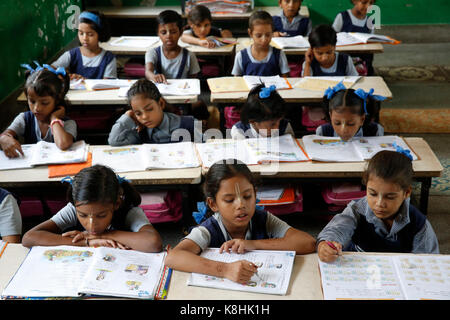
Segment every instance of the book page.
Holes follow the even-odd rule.
[[[241,161],[248,165],[257,164],[257,162],[252,161],[249,157],[246,149],[244,140],[222,139],[222,140],[203,143],[199,143],[195,145],[202,162],[202,167],[209,168],[216,162],[220,160],[232,159],[236,159]]]
[[[103,247],[99,247],[90,267],[80,287],[80,293],[96,295],[151,299],[154,297],[164,264],[165,252],[157,253],[145,253],[133,250],[125,250]]]
[[[163,83],[155,83],[162,96],[173,95],[200,95],[200,83],[199,79],[168,79],[167,84]]]
[[[249,282],[245,285],[237,283],[225,278],[220,278],[197,273],[191,273],[187,283],[189,285],[216,288],[229,290],[233,290],[253,292],[269,294],[285,295],[289,285],[292,269],[294,263],[295,255],[295,251],[275,251],[257,250],[245,252],[244,254],[228,253],[224,253],[220,254],[218,248],[208,248],[202,252],[201,256],[208,259],[230,263],[235,261],[246,260],[251,262],[258,266],[257,275],[253,275]]]
[[[397,277],[395,268],[391,256],[360,254],[344,254],[332,263],[328,263],[322,262],[319,258],[319,265],[321,276],[321,281],[325,300],[355,299],[359,300],[370,299],[404,299],[400,283]]]
[[[141,171],[145,171],[147,166],[147,152],[144,145],[126,145],[128,146],[110,147],[112,146],[97,147],[92,150],[92,165],[96,165],[98,164],[108,166],[117,173],[124,172]]]
[[[280,199],[283,194],[285,187],[284,186],[276,185],[263,185],[258,187],[256,195],[256,198],[262,201],[267,200],[276,200]]]
[[[259,163],[264,162],[286,162],[307,161],[308,159],[289,133],[280,137],[262,138],[252,138],[244,140],[247,147],[248,153],[253,162]]]
[[[393,258],[407,299],[410,300],[435,299],[442,300],[450,300],[450,256],[446,255],[433,255],[429,256],[415,255],[400,255]]]
[[[262,84],[266,87],[269,87],[274,84],[277,90],[284,89],[290,89],[292,88],[290,84],[287,80],[288,79],[283,78],[278,75],[274,76],[252,76],[244,75],[243,78],[247,85],[250,90],[254,87],[258,85]]]
[[[211,93],[237,92],[248,92],[249,88],[243,77],[221,77],[217,78],[212,78],[206,79]]]
[[[352,32],[350,32],[350,35],[355,38],[365,43],[374,42],[383,42],[381,43],[390,42],[395,42],[395,40],[383,35],[366,33]]]
[[[121,79],[85,79],[84,82],[85,85],[87,90],[91,90],[114,89],[118,89],[122,87],[129,87],[137,80]]]
[[[353,139],[353,144],[355,145],[356,149],[363,159],[370,159],[377,153],[384,150],[396,151],[395,147],[393,146],[393,142],[404,149],[409,150],[413,158],[413,160],[417,160],[418,158],[401,137],[395,136],[377,136],[375,137],[362,137]]]
[[[52,143],[44,141],[39,141],[36,146],[31,162],[34,165],[58,164],[77,163],[84,162],[87,160],[88,150],[88,145],[82,140],[75,142],[67,150],[62,150],[57,147],[55,143]]]
[[[342,46],[358,44],[366,43],[367,41],[367,39],[363,39],[355,37],[352,33],[344,32],[338,32],[337,35],[337,41],[336,46]]]
[[[187,141],[189,142],[184,142],[165,144],[145,144],[146,156],[148,160],[146,168],[149,169],[155,168],[164,169],[191,168],[201,166],[195,151],[193,142]]]
[[[123,36],[111,42],[110,43],[111,46],[132,47],[145,48],[149,47],[153,45],[159,41],[159,37],[157,36],[147,36],[149,37],[141,36]]]
[[[356,150],[352,142],[353,141],[343,141],[339,138],[318,136],[319,135],[307,135],[302,138],[306,152],[310,158],[312,160],[328,162],[359,162],[364,160],[361,156]]]
[[[29,252],[19,269],[10,282],[2,292],[2,297],[77,297],[78,288],[93,258],[95,250],[94,248],[86,248],[71,246],[58,246],[52,247],[34,246]]]
[[[34,149],[36,148],[36,144],[22,144],[21,147],[24,154],[23,156],[21,155],[15,158],[8,158],[5,154],[3,150],[0,150],[0,170],[5,170],[25,168],[33,168],[32,160]]]
[[[347,76],[343,77],[339,76],[331,77],[323,76],[325,77],[316,77],[304,77],[299,80],[294,86],[295,88],[299,88],[307,90],[324,92],[327,88],[336,86],[341,80],[343,84],[346,88],[350,88],[362,77],[358,76]]]
[[[310,44],[307,37],[304,37],[300,35],[296,36],[290,37],[274,37],[273,36],[272,41],[277,47],[282,49],[287,48],[309,48]]]

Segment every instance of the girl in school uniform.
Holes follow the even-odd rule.
[[[117,78],[117,69],[115,56],[110,52],[103,49],[99,46],[99,42],[107,42],[110,38],[110,32],[107,20],[104,15],[96,11],[84,11],[79,15],[78,36],[81,46],[67,51],[51,64],[55,67],[64,67],[70,74],[72,79],[84,78],[89,79],[98,79]]]
[[[374,27],[367,16],[368,8],[375,3],[375,0],[350,0],[354,8],[339,12],[334,21],[332,26],[336,32],[347,32],[374,33]],[[372,76],[374,72],[373,67],[373,54],[360,54],[356,55],[352,55],[354,65],[361,76]]]
[[[307,17],[300,15],[299,11],[302,4],[302,0],[279,0],[278,3],[282,10],[278,16],[273,16],[274,34],[275,37],[279,37],[288,36],[288,37],[300,35],[304,36],[308,36],[311,31],[312,27],[311,20]]]
[[[54,142],[61,150],[65,150],[71,146],[75,140],[77,135],[77,126],[75,122],[66,117],[67,105],[64,98],[70,86],[70,79],[63,68],[55,70],[48,65],[39,66],[35,69],[28,65],[24,65],[30,70],[27,73],[27,79],[24,88],[30,110],[19,114],[5,131],[0,136],[0,145],[6,156],[12,158],[23,156],[23,151],[17,137],[24,137],[24,144],[33,144],[41,141]]]
[[[295,137],[293,129],[288,120],[284,118],[286,111],[286,105],[284,101],[273,86],[267,88],[263,85],[258,85],[251,90],[245,103],[240,111],[240,121],[233,125],[231,132],[231,136],[236,139],[279,136],[286,134],[290,134]]]
[[[21,213],[19,207],[18,202],[14,195],[8,191],[0,187],[0,238],[3,242],[16,243],[20,243],[22,232],[22,222]]]
[[[273,35],[273,27],[272,18],[270,14],[264,11],[254,11],[249,19],[249,27],[248,31],[249,35],[253,41],[253,44],[237,53],[235,59],[233,68],[231,73],[235,76],[249,75],[268,76],[273,76],[277,75],[284,76],[288,76],[289,68],[286,55],[280,50],[269,45]]]
[[[166,102],[153,82],[146,79],[140,79],[131,86],[127,94],[128,102],[131,108],[116,121],[112,128],[108,138],[108,143],[113,146],[148,143],[167,143],[183,141],[202,141],[202,136],[201,123],[191,116],[182,116],[172,113],[163,111],[166,107]]]
[[[404,150],[400,152],[390,151],[382,151],[378,153],[371,159],[363,176],[363,181],[367,188],[367,196],[357,201],[352,201],[341,214],[335,215],[331,221],[325,226],[318,236],[317,243],[318,257],[325,262],[333,262],[344,251],[387,252],[420,253],[439,253],[438,241],[430,223],[422,213],[410,203],[411,187],[413,179],[413,171],[411,159]]]
[[[246,165],[234,159],[223,160],[212,165],[205,177],[204,190],[207,204],[214,214],[205,220],[191,231],[176,247],[169,251],[164,264],[174,269],[189,272],[196,272],[229,279],[243,284],[247,283],[256,271],[257,267],[248,261],[243,260],[231,263],[226,263],[214,261],[199,256],[202,251],[209,247],[220,248],[221,253],[226,252],[243,253],[247,250],[263,249],[268,250],[295,250],[299,255],[314,252],[314,238],[306,233],[291,227],[283,221],[262,210],[256,209],[256,186],[252,174]]]
[[[103,246],[124,249],[131,249],[146,252],[160,252],[162,248],[162,242],[160,236],[151,224],[142,209],[138,207],[141,201],[140,195],[128,181],[118,176],[108,167],[97,165],[82,170],[73,178],[67,177],[63,181],[70,183],[67,194],[70,202],[50,219],[41,223],[25,233],[22,243],[25,247],[40,246],[69,245],[87,247]]]

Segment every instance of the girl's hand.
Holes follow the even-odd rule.
[[[308,48],[308,49],[305,55],[305,63],[310,64],[312,63],[310,62],[312,62],[314,58],[314,54],[313,53],[312,48]]]
[[[273,33],[273,37],[283,37],[287,36],[287,33],[283,32],[276,31],[274,32]]]
[[[321,261],[329,263],[334,262],[338,257],[338,256],[342,254],[342,246],[340,243],[333,241],[329,241],[338,249],[337,251],[327,244],[326,241],[321,241],[318,246],[317,252],[319,257]]]
[[[62,106],[57,106],[54,111],[51,113],[50,118],[51,121],[56,119],[60,119],[64,118],[65,114],[65,108]]]
[[[220,253],[225,252],[230,252],[242,254],[247,250],[251,250],[255,249],[255,248],[251,246],[251,241],[242,239],[232,239],[222,244],[222,245],[219,250]]]
[[[125,250],[127,250],[132,249],[124,245],[117,241],[110,239],[96,238],[92,238],[94,239],[89,239],[89,246],[92,247],[106,247],[117,248]]]
[[[164,75],[162,74],[153,74],[153,75],[150,80],[151,80],[157,83],[163,83],[167,84],[167,81]]]
[[[214,42],[208,39],[203,39],[199,41],[199,45],[206,48],[213,48],[217,45]]]
[[[137,131],[139,132],[145,128],[138,120],[133,110],[127,110],[126,113],[126,115],[130,117],[135,123],[137,127]]]
[[[257,267],[252,263],[246,260],[234,261],[236,262],[226,264],[225,277],[230,280],[243,284],[247,284],[251,277],[257,272]]]
[[[73,73],[71,73],[70,76],[70,80],[77,80],[82,79],[84,80],[85,78],[81,75]]]
[[[82,231],[74,230],[72,231],[66,232],[61,235],[64,237],[68,237],[73,238],[72,241],[74,243],[84,240],[87,238],[89,238],[88,236],[88,232],[86,231]]]
[[[5,154],[8,158],[16,158],[20,156],[24,156],[24,153],[18,140],[11,136],[5,134],[3,135],[2,136],[1,143],[1,147]]]

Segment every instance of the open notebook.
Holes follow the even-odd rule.
[[[161,95],[165,96],[174,95],[180,96],[195,95],[200,95],[201,91],[200,90],[200,83],[199,79],[168,79],[166,83],[155,83],[155,84],[159,91]],[[127,97],[127,93],[130,87],[126,86],[127,87],[120,87],[118,95],[120,97]]]
[[[330,87],[334,87],[340,82],[342,82],[344,86],[348,89],[352,87],[361,77],[359,76],[323,76],[311,77],[307,76],[302,78],[294,84],[294,88],[299,88],[307,90],[318,91],[323,92]]]
[[[389,299],[410,300],[435,299],[450,300],[450,255],[428,255],[406,254],[385,255],[373,254],[344,254],[332,263],[325,263],[319,260],[322,287],[325,300],[358,299]]]
[[[232,77],[224,77],[212,78],[206,79],[211,92],[213,93],[236,92],[248,92],[254,87],[260,84],[264,84],[266,88],[274,84],[277,90],[288,89],[292,89],[292,86],[286,78],[278,76],[254,76]]]
[[[310,46],[309,42],[307,37],[304,37],[300,35],[296,36],[290,37],[273,37],[272,40],[271,40],[275,47],[278,47],[279,49],[298,48],[309,48]]]
[[[295,257],[295,251],[280,251],[258,250],[247,251],[243,254],[229,253],[224,253],[220,254],[218,248],[208,248],[201,253],[202,257],[212,260],[230,263],[235,261],[246,260],[251,262],[258,266],[257,274],[253,275],[249,282],[245,285],[237,283],[225,278],[220,278],[198,273],[191,273],[187,283],[188,285],[223,289],[230,290],[244,291],[268,294],[285,295],[289,285],[291,275]]]
[[[377,42],[387,44],[397,44],[401,42],[390,37],[383,35],[366,33],[348,32],[338,32],[337,35],[337,42],[336,46],[343,46],[348,45],[363,44],[373,42]]]
[[[137,80],[121,79],[85,79],[84,82],[86,89],[90,91],[99,90],[107,90],[118,89],[124,87],[129,87]]]
[[[57,147],[55,143],[41,141],[35,144],[25,144],[21,146],[24,153],[24,155],[17,158],[10,158],[6,157],[3,151],[0,151],[0,170],[27,168],[31,168],[38,165],[61,164],[85,162],[87,160],[88,152],[88,145],[83,141],[78,141],[72,144],[72,146],[66,150],[62,150]]]
[[[123,36],[110,42],[111,47],[112,46],[129,47],[134,48],[132,47],[141,48],[146,48],[150,47],[155,44],[159,41],[159,37],[157,36]]]
[[[393,145],[395,143],[399,146],[410,151],[411,155],[413,156],[413,160],[417,160],[418,158],[402,138],[397,136],[362,137],[356,137],[352,140],[348,141],[344,141],[337,137],[326,137],[314,135],[307,135],[302,138],[304,144],[305,150],[310,158],[312,160],[328,162],[359,162],[370,159],[378,152],[384,150],[397,151]]]
[[[104,247],[92,248],[69,246],[36,246],[31,249],[14,276],[2,292],[2,298],[34,298],[65,297],[78,298],[91,295],[123,297],[145,299],[151,299],[158,298],[164,286],[163,281],[170,281],[165,275],[168,271],[164,266],[165,252],[157,253],[145,253],[133,250],[124,250]]]

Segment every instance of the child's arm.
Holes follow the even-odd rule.
[[[16,134],[13,130],[7,129],[1,134],[0,135],[0,146],[3,151],[8,158],[15,158],[20,156],[24,156],[23,149],[22,151],[21,145],[17,139],[16,138]]]
[[[184,239],[174,248],[170,250],[165,260],[165,265],[174,269],[186,272],[193,272],[205,274],[217,277],[227,278],[227,279],[244,284],[248,282],[253,275],[257,270],[257,266],[246,260],[242,260],[231,263],[226,263],[212,260],[199,256],[201,249],[195,242],[189,239]]]
[[[207,48],[213,48],[216,46],[214,42],[208,39],[201,39],[193,36],[189,34],[183,33],[182,37],[181,35],[181,40],[184,42],[189,44],[201,46]]]
[[[145,77],[149,80],[153,81],[157,83],[167,83],[166,79],[164,75],[165,74],[155,74],[154,71],[154,66],[152,62],[148,62],[145,66]]]
[[[342,244],[339,243],[334,241],[320,241],[318,245],[317,251],[318,253],[319,259],[324,262],[330,263],[335,261],[338,257],[338,256],[342,254]]]
[[[311,64],[314,58],[313,53],[311,48],[308,48],[308,49],[305,55],[305,58],[303,72],[303,77],[306,76],[310,76],[312,75],[311,68]]]
[[[65,115],[65,108],[59,105],[55,110],[50,117],[51,124],[51,128],[55,143],[59,149],[64,150],[68,149],[73,143],[74,137],[64,129],[64,126],[60,123],[65,123],[61,120]]]
[[[142,142],[139,136],[138,129],[142,130],[144,129],[137,120],[132,110],[129,110],[119,118],[113,126],[109,134],[108,139],[108,144],[112,146],[118,146],[134,144],[138,144],[142,143]]]

